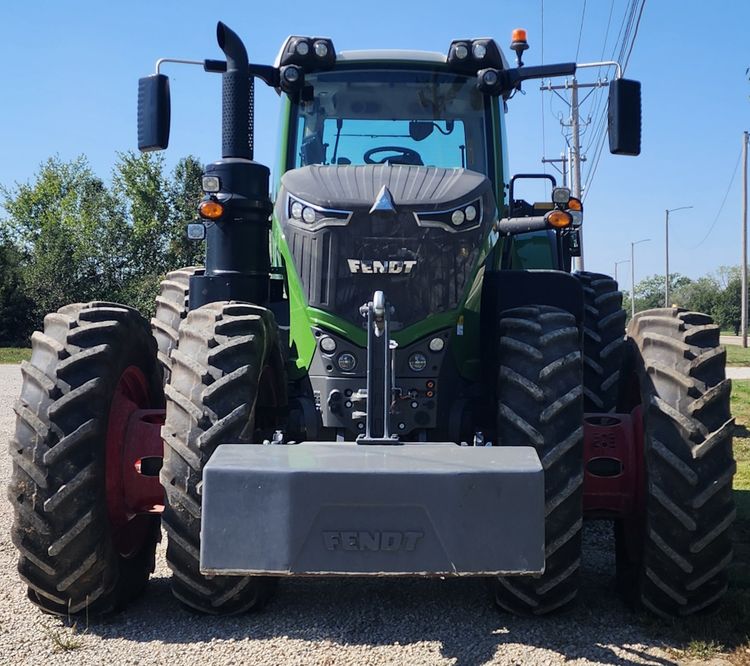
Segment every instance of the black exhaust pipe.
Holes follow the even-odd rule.
[[[227,67],[222,79],[222,157],[227,158],[231,157],[253,159],[253,132],[252,123],[253,117],[251,99],[252,80],[248,72],[249,63],[246,48],[237,34],[220,21],[217,25],[217,38],[219,46],[226,56]]]
[[[222,97],[222,159],[206,166],[205,174],[219,177],[220,191],[213,194],[224,207],[224,215],[206,227],[206,251],[205,274],[191,277],[189,297],[191,310],[210,302],[223,301],[243,301],[265,306],[269,301],[270,254],[269,249],[270,214],[272,209],[269,193],[269,168],[253,161],[252,139],[253,101],[252,96],[253,88],[245,46],[235,32],[219,21],[217,28],[217,40],[226,57],[227,67],[223,74]]]

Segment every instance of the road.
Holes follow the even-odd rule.
[[[648,664],[659,666],[676,663],[662,625],[626,609],[613,592],[614,560],[609,524],[588,524],[585,531],[584,583],[574,608],[546,619],[518,618],[496,611],[482,580],[289,580],[282,583],[275,598],[261,614],[227,617],[202,617],[186,611],[171,595],[162,542],[157,569],[145,596],[125,612],[103,623],[79,624],[76,635],[61,620],[41,614],[29,601],[15,571],[16,553],[9,536],[12,513],[8,502],[0,502],[0,663],[60,665],[91,664],[295,664],[457,664],[465,666],[480,664]],[[12,405],[20,389],[20,367],[0,364],[0,440],[11,440],[14,421]],[[0,486],[7,487],[11,465],[4,448],[0,454]]]

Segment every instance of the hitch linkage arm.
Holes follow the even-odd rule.
[[[393,353],[397,345],[395,341],[391,341],[389,333],[389,319],[391,307],[387,302],[382,291],[375,291],[372,301],[361,305],[360,314],[367,319],[368,338],[367,343],[367,392],[365,432],[357,437],[357,444],[400,444],[398,434],[391,434],[391,407],[394,389],[393,382]]]

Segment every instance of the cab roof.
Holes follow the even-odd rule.
[[[338,52],[336,57],[337,63],[354,62],[389,61],[424,63],[437,63],[444,64],[448,61],[446,54],[430,51],[373,49],[375,50],[355,50]]]

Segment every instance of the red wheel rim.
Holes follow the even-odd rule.
[[[105,483],[106,501],[112,539],[120,555],[126,558],[131,557],[138,553],[148,535],[151,516],[132,513],[126,504],[124,495],[123,462],[126,430],[129,419],[135,411],[150,408],[150,394],[148,382],[143,372],[136,366],[129,366],[120,376],[113,395],[109,413],[105,459]]]

